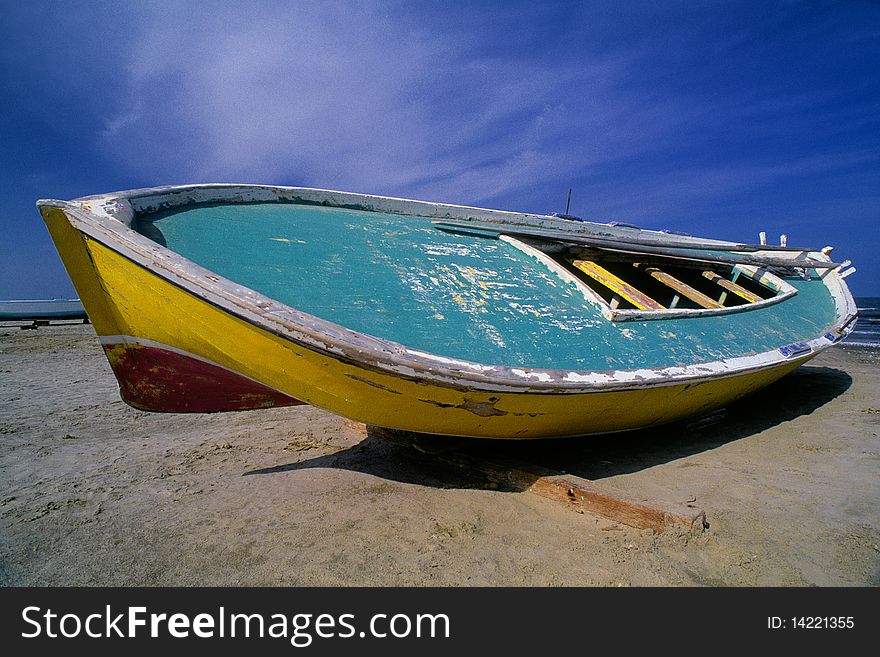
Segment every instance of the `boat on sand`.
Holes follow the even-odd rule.
[[[844,279],[854,270],[830,259],[830,249],[741,244],[586,221],[323,190],[252,185],[211,184],[152,188],[93,196],[70,201],[42,200],[37,204],[119,382],[122,399],[140,409],[169,412],[215,412],[307,403],[376,426],[433,434],[518,439],[582,435],[647,427],[707,412],[766,386],[836,343],[853,328],[857,310]]]

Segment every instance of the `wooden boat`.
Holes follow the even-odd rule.
[[[50,300],[8,300],[0,301],[0,320],[7,321],[71,320],[88,318],[80,299],[52,299]]]
[[[122,397],[132,406],[153,411],[221,411],[307,403],[377,426],[438,434],[513,439],[591,434],[650,426],[709,411],[768,385],[851,332],[857,311],[844,279],[853,270],[830,260],[829,251],[740,244],[568,219],[304,188],[214,184],[142,189],[66,201],[44,200],[37,203],[118,379]]]

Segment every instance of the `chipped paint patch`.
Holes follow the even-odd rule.
[[[458,367],[463,367],[476,371],[487,372],[496,369],[495,367],[456,359],[453,359],[412,349],[406,349],[407,353],[416,356],[432,360],[441,363]]]
[[[548,374],[544,372],[530,371],[530,372],[520,369],[511,369],[512,373],[523,378],[527,379],[531,379],[539,381],[546,382],[552,380],[552,377]]]
[[[270,237],[269,239],[273,241],[284,243],[307,244],[304,240],[285,238],[286,237]]]
[[[608,374],[601,372],[594,372],[584,373],[572,371],[567,373],[561,378],[565,383],[583,384],[598,385],[610,382],[612,378]]]
[[[480,417],[505,416],[509,413],[498,409],[494,406],[500,399],[496,397],[491,397],[488,401],[484,402],[478,401],[468,398],[458,404],[446,403],[428,399],[419,399],[419,401],[433,405],[442,408],[451,408],[464,410]]]
[[[351,379],[355,380],[396,395],[401,395],[402,393],[389,387],[379,383],[357,375],[348,373],[346,376]]]

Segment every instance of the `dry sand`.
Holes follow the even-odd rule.
[[[526,492],[491,489],[479,478],[436,464],[430,456],[358,431],[339,417],[310,406],[205,416],[142,413],[120,402],[113,376],[90,326],[66,325],[24,331],[12,326],[0,329],[0,585],[877,585],[880,581],[880,358],[877,351],[833,349],[775,385],[707,420],[614,436],[514,445],[492,444],[499,453],[608,483],[637,497],[694,503],[706,511],[710,528],[701,534],[631,529]]]

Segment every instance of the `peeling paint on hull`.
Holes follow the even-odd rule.
[[[239,187],[194,187],[183,190],[149,190],[102,200],[39,203],[46,223],[98,335],[111,347],[107,352],[128,402],[153,410],[170,410],[171,405],[217,410],[295,403],[300,400],[362,422],[398,429],[448,435],[524,439],[604,433],[656,425],[709,411],[770,384],[839,340],[852,326],[854,302],[836,272],[809,284],[824,285],[834,301],[834,319],[803,338],[804,350],[786,353],[782,342],[765,351],[745,350],[720,360],[704,359],[698,349],[689,354],[694,359],[667,367],[645,367],[633,362],[628,369],[582,370],[508,367],[492,362],[478,363],[419,350],[323,321],[198,266],[128,228],[136,212],[181,199],[187,202],[235,201],[266,189]],[[332,193],[311,191],[313,198],[334,199]],[[165,352],[194,359],[199,365],[171,358]],[[395,207],[389,200],[372,199],[385,210]],[[237,391],[225,390],[231,374]],[[133,343],[153,348],[145,351],[128,346]]]
[[[120,393],[125,403],[142,410],[157,412],[190,413],[206,413],[257,409],[284,406],[299,405],[303,403],[283,393],[208,361],[183,354],[177,350],[132,342],[119,342],[111,343],[102,341],[102,346],[119,383]]]

